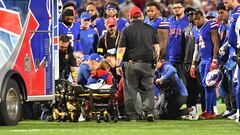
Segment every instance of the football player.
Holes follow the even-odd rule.
[[[144,23],[148,24],[154,28],[158,34],[160,43],[161,50],[160,59],[164,59],[167,47],[168,39],[168,31],[170,24],[170,22],[165,18],[161,16],[160,9],[159,5],[156,2],[152,1],[153,2],[148,2],[146,5],[146,11],[147,15],[144,20]]]
[[[95,23],[95,27],[97,28],[99,35],[100,36],[104,35],[107,31],[105,25],[105,19],[111,17],[113,17],[117,19],[117,29],[118,31],[122,31],[122,30],[127,24],[127,20],[120,18],[118,18],[119,7],[118,4],[112,1],[111,1],[107,3],[105,7],[105,16],[104,18],[100,18],[96,19]]]
[[[214,98],[216,93],[214,88],[207,87],[205,82],[206,76],[208,72],[218,68],[218,61],[219,39],[218,30],[219,26],[217,23],[211,20],[209,21],[205,18],[202,12],[202,11],[199,10],[194,13],[194,22],[196,26],[193,28],[193,32],[195,39],[195,43],[196,43],[193,61],[190,71],[191,76],[196,79],[195,70],[195,66],[196,66],[195,62],[196,58],[195,57],[197,52],[198,52],[201,59],[201,61],[199,67],[200,77],[202,81],[201,83],[205,91],[206,111],[202,113],[199,117],[199,118],[206,119],[211,119],[216,117],[216,116],[213,109],[213,105],[215,98]]]
[[[70,38],[70,42],[69,44],[73,47],[75,51],[77,50],[81,50],[83,49],[79,47],[81,47],[79,42],[80,34],[80,24],[78,22],[74,22],[75,18],[74,17],[74,12],[70,9],[65,9],[63,12],[63,22],[60,22],[59,25],[59,33],[60,35],[65,34]]]

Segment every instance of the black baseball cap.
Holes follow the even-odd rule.
[[[197,10],[191,7],[187,7],[189,8],[186,8],[184,12],[187,16],[190,15],[190,14],[195,12]]]

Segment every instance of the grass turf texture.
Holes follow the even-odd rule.
[[[28,121],[30,120],[20,122],[18,126],[10,127],[0,127],[0,135],[60,135],[111,135],[115,134],[124,135],[135,135],[139,134],[144,135],[154,134],[169,135],[207,135],[205,134],[216,135],[224,134],[235,135],[240,134],[240,126],[231,120],[223,119],[216,119],[214,120],[201,120],[197,121],[177,120],[161,120],[154,122],[150,122],[142,121],[132,122],[120,121],[117,123],[109,122],[111,123],[106,123],[102,121],[102,123],[97,123],[96,121],[72,123],[68,122],[56,122],[34,121]],[[224,105],[218,106],[220,112],[222,112],[224,108]]]

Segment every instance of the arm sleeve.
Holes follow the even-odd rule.
[[[193,61],[192,59],[193,62],[198,61],[200,56],[199,55],[198,48],[198,44],[195,44],[195,46],[193,56]]]
[[[215,21],[212,21],[210,24],[210,26],[211,30],[218,29],[219,28],[219,24]]]
[[[182,51],[181,55],[183,56],[181,56],[183,59],[184,60],[186,56],[186,48],[187,50],[186,38],[185,33],[188,27],[187,25],[183,30],[181,34],[182,36]]]
[[[168,79],[177,73],[176,69],[172,66],[168,65],[167,65],[163,68],[166,68],[164,69],[168,71],[160,78],[160,79],[164,81]]]
[[[85,79],[86,79],[87,81],[90,76],[90,69],[86,66],[85,65],[82,72]]]
[[[169,29],[170,25],[170,22],[166,19],[162,21],[161,21],[158,27],[160,29]]]
[[[76,41],[77,44],[74,49],[78,51],[83,51],[83,49],[80,41]]]
[[[157,71],[155,71],[154,79],[154,83],[153,81],[154,85],[156,85],[155,80],[156,82],[156,79],[160,78],[159,71],[158,69]]]
[[[68,54],[69,56],[70,62],[70,66],[75,67],[77,67],[76,60],[76,58],[74,56],[74,52],[73,48],[71,48]]]
[[[94,41],[93,46],[94,52],[97,52],[97,48],[98,40],[98,36],[97,31],[95,35],[94,33]]]

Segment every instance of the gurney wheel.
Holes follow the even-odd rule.
[[[105,122],[110,122],[111,118],[110,114],[108,112],[105,117]]]
[[[118,119],[118,112],[119,111],[115,110],[114,111],[113,117],[114,123],[117,123]]]
[[[97,122],[100,123],[101,123],[100,119],[100,115],[99,113],[96,117]]]
[[[118,119],[115,115],[114,118],[114,123],[117,123]]]

